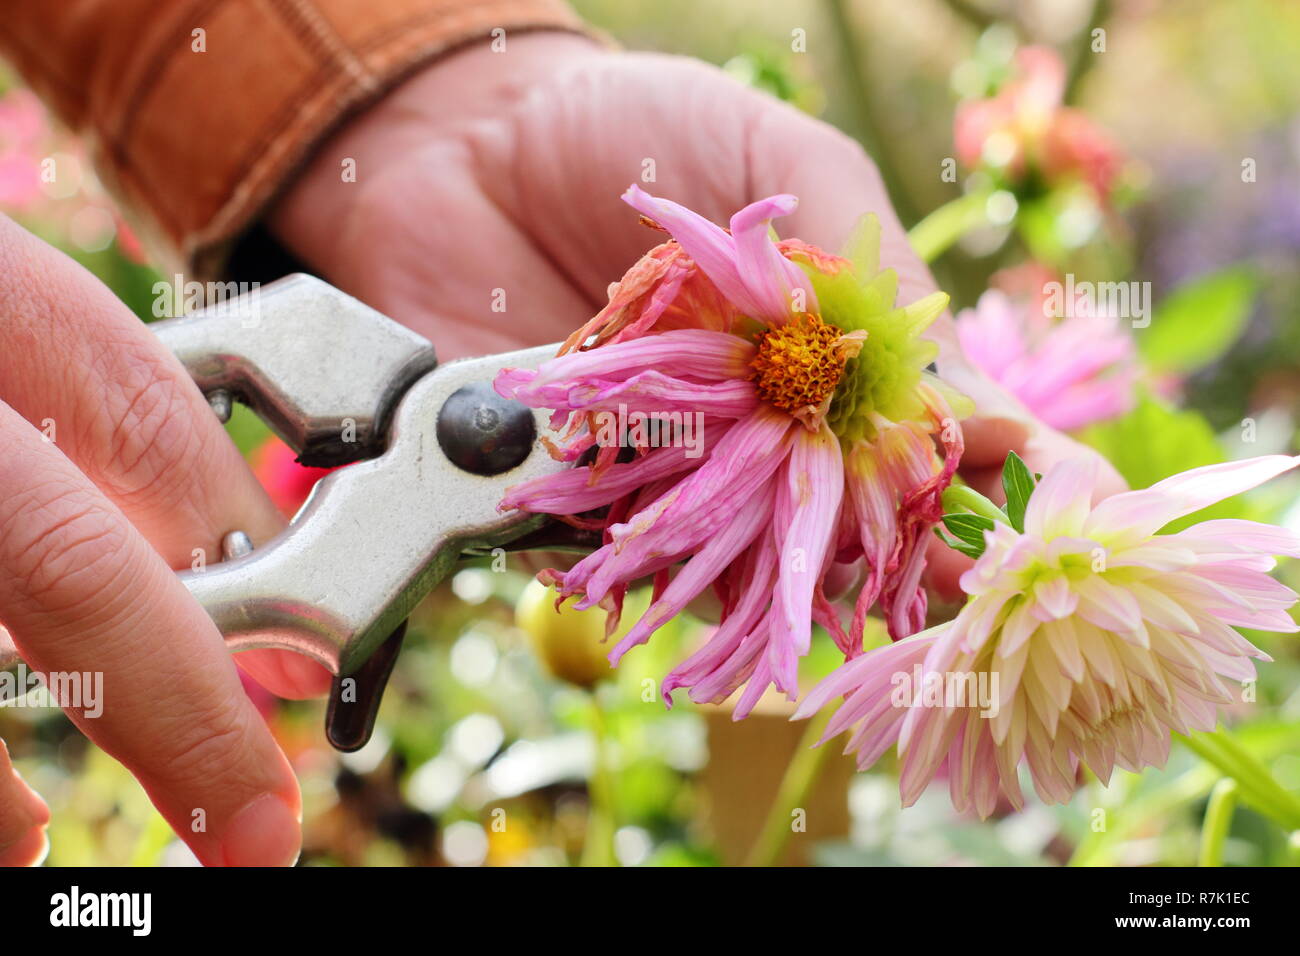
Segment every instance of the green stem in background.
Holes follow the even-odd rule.
[[[996,22],[997,18],[983,10],[970,0],[946,0],[946,4],[953,13],[960,17],[981,32]]]
[[[803,805],[831,749],[825,746],[816,746],[830,721],[834,708],[826,707],[809,721],[786,770],[762,828],[746,860],[746,866],[763,867],[776,865],[792,831],[792,812]]]
[[[953,483],[942,494],[942,505],[946,513],[959,513],[964,510],[1000,523],[1009,523],[1007,516],[1000,508],[989,499],[968,486]]]
[[[610,732],[607,719],[597,694],[593,692],[590,696],[593,743],[593,767],[589,782],[589,816],[579,865],[585,867],[609,867],[618,865],[614,849],[616,800],[614,783],[608,757]]]
[[[1195,733],[1180,739],[1200,757],[1237,782],[1242,801],[1288,830],[1300,828],[1300,801],[1273,778],[1266,767],[1230,734],[1221,727],[1213,733]]]
[[[1083,28],[1076,37],[1074,49],[1071,54],[1063,100],[1067,104],[1072,104],[1075,100],[1080,81],[1094,62],[1092,49],[1093,39],[1093,31],[1104,26],[1111,13],[1111,0],[1094,0],[1087,24]]]
[[[1296,830],[1290,834],[1287,843],[1287,865],[1293,867],[1300,867],[1300,830]]]
[[[1239,786],[1233,778],[1224,778],[1215,785],[1208,802],[1202,827],[1201,840],[1198,865],[1202,867],[1221,867],[1223,863],[1223,852],[1236,806]]]
[[[923,218],[908,233],[909,242],[920,258],[927,263],[934,261],[968,232],[977,227],[987,224],[988,220],[985,211],[992,190],[982,189],[965,194],[942,205]]]
[[[902,173],[903,163],[897,153],[896,144],[902,141],[902,137],[894,136],[880,126],[884,111],[871,102],[871,87],[864,62],[865,41],[859,38],[855,24],[849,14],[845,0],[823,0],[831,26],[831,34],[838,46],[838,54],[845,66],[848,79],[844,92],[856,119],[857,132],[864,148],[874,161],[886,186],[896,214],[903,223],[914,222],[920,217]]]

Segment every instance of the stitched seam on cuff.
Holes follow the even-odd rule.
[[[298,27],[309,46],[326,54],[329,60],[340,67],[363,89],[372,89],[379,80],[353,52],[323,16],[305,0],[272,0],[272,4],[284,21],[292,27]]]

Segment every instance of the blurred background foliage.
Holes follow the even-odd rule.
[[[1240,456],[1296,450],[1300,366],[1300,6],[1288,0],[909,0],[655,0],[573,0],[580,13],[629,47],[693,55],[856,136],[877,161],[901,218],[958,309],[974,308],[990,286],[1024,297],[1026,276],[1149,282],[1155,306],[1150,325],[1130,330],[1135,358],[1121,413],[1099,417],[1076,430],[1139,488],[1189,467]],[[321,703],[277,702],[250,681],[247,686],[303,780],[306,865],[712,865],[722,863],[1085,865],[1295,864],[1300,857],[1300,643],[1288,635],[1248,635],[1276,659],[1228,716],[1242,778],[1261,770],[1283,791],[1262,802],[1247,785],[1235,814],[1222,769],[1200,748],[1176,747],[1166,769],[1117,775],[1106,790],[1087,778],[1068,807],[1038,805],[982,823],[954,814],[940,785],[903,813],[890,760],[861,775],[831,747],[807,752],[784,704],[766,701],[748,721],[732,723],[726,707],[664,706],[656,681],[701,638],[705,624],[682,617],[611,673],[603,662],[603,615],[551,609],[549,597],[516,558],[470,562],[417,611],[370,746],[342,757],[323,744]],[[148,321],[159,276],[94,177],[80,142],[54,126],[39,102],[10,76],[0,78],[0,208],[95,272]],[[0,728],[21,770],[53,807],[49,864],[184,865],[193,862],[127,773],[83,739],[57,711],[1,708]],[[283,509],[291,515],[314,481],[248,412],[238,410],[229,428]],[[1248,516],[1300,526],[1300,489],[1281,481],[1255,497],[1216,506],[1214,516]],[[837,663],[834,648],[822,634],[805,669],[810,683]],[[1058,92],[1034,86],[1056,64],[1062,70]],[[1296,586],[1300,572],[1293,561],[1278,572]]]

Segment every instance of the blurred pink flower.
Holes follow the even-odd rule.
[[[1057,111],[1042,144],[1041,162],[1044,174],[1050,182],[1054,182],[1069,178],[1076,178],[1089,185],[1100,201],[1106,202],[1124,165],[1124,154],[1104,130],[1082,111],[1071,108],[1063,108]]]
[[[310,467],[299,464],[292,449],[272,435],[251,453],[250,459],[254,473],[276,506],[287,519],[293,517],[305,501],[317,481],[334,469]]]
[[[1115,317],[1103,314],[1093,316],[1080,300],[1061,320],[1044,315],[1041,300],[1015,301],[999,290],[987,290],[974,308],[960,311],[955,324],[965,357],[1013,394],[1033,413],[1054,428],[1068,430],[1121,415],[1133,405],[1138,368],[1133,340]]]
[[[901,766],[900,790],[904,806],[913,804],[942,767],[946,769],[953,805],[989,816],[1002,793],[1017,809],[1024,804],[1016,769],[1026,760],[1037,793],[1046,803],[1069,801],[1081,762],[1107,784],[1115,765],[1134,772],[1167,762],[1171,733],[1215,729],[1218,707],[1238,700],[1230,684],[1254,679],[1252,659],[1270,660],[1234,627],[1291,633],[1299,629],[1287,612],[1298,595],[1269,576],[1275,554],[1300,558],[1300,537],[1284,529],[1245,520],[1209,520],[1170,536],[1156,534],[1163,525],[1295,468],[1300,458],[1269,456],[1192,470],[1143,489],[1090,504],[1097,473],[1095,458],[1059,462],[1033,491],[1024,518],[1024,534],[1004,523],[985,533],[986,551],[960,581],[970,599],[954,620],[846,663],[809,694],[795,716],[807,717],[840,696],[845,699],[828,726],[824,741],[856,725],[847,747],[865,770],[897,743]]]
[[[611,662],[647,639],[711,584],[724,602],[722,623],[704,647],[667,677],[664,693],[685,685],[695,701],[720,701],[748,681],[735,713],[744,716],[770,683],[794,699],[798,659],[808,652],[813,619],[829,628],[847,657],[859,653],[866,613],[878,600],[898,638],[924,626],[925,596],[919,581],[929,536],[963,447],[952,404],[965,402],[923,370],[938,349],[917,336],[942,312],[948,298],[940,293],[895,309],[896,275],[878,270],[878,222],[866,221],[849,261],[796,240],[772,241],[770,220],[794,210],[794,196],[775,196],[747,206],[732,217],[729,232],[675,203],[652,197],[633,185],[624,200],[674,237],[645,255],[610,291],[610,303],[539,370],[506,370],[495,383],[501,394],[554,411],[553,424],[568,430],[558,458],[581,461],[576,469],[513,487],[501,506],[551,514],[603,532],[604,545],[567,572],[543,572],[563,597],[581,595],[578,607],[604,606],[614,627],[629,583],[654,574],[657,588],[650,609],[611,652]],[[702,432],[698,458],[679,442],[666,448],[629,433],[603,436],[600,416],[621,408],[649,416],[677,415],[682,427],[697,417]],[[823,594],[824,577],[835,562],[864,558],[869,570],[848,632]],[[619,457],[624,442],[636,450],[630,461]],[[670,580],[670,567],[687,562]]]
[[[1101,202],[1107,201],[1123,161],[1123,155],[1111,138],[1082,111],[1062,106],[1067,72],[1057,51],[1045,46],[1026,46],[1017,51],[1014,74],[993,97],[960,103],[954,116],[954,146],[959,160],[968,168],[990,166],[1005,170],[1014,181],[1022,180],[1032,168],[1042,173],[1051,183],[1074,177],[1090,185]]]
[[[46,108],[31,91],[20,87],[0,97],[0,209],[39,224],[40,233],[60,244],[88,252],[98,252],[115,239],[117,249],[127,260],[143,265],[148,255],[92,171],[86,149],[78,138],[52,125]]]
[[[19,88],[11,91],[0,98],[0,206],[22,212],[44,197],[41,185],[41,162],[44,157],[43,148],[50,134],[46,111],[36,96],[28,90]]]

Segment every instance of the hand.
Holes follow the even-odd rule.
[[[84,733],[133,772],[165,818],[205,864],[288,864],[299,848],[299,792],[292,770],[244,691],[220,634],[171,569],[190,567],[196,547],[216,561],[223,534],[237,528],[262,542],[283,527],[281,519],[182,367],[137,318],[84,269],[0,216],[0,474],[0,638],[10,637],[32,671],[103,675],[84,686],[99,699],[64,709]],[[7,750],[0,743],[0,864],[31,864],[43,857],[49,810],[13,770]],[[324,668],[294,654],[261,651],[240,655],[257,678],[285,697],[321,691]]]
[[[876,212],[882,223],[882,263],[898,270],[901,302],[915,301],[935,289],[934,280],[909,245],[874,166],[858,145],[829,126],[748,88],[701,62],[661,55],[611,53],[582,38],[557,33],[512,37],[501,54],[482,44],[455,54],[425,70],[351,124],[326,145],[270,218],[283,241],[332,282],[430,338],[445,359],[561,340],[604,305],[606,287],[662,237],[643,227],[618,196],[652,167],[655,191],[721,223],[752,200],[783,191],[800,196],[799,210],[778,223],[781,232],[838,251],[863,212]],[[975,399],[981,411],[965,424],[964,478],[994,495],[1005,454],[1014,448],[1039,472],[1061,457],[1094,453],[1041,423],[965,361],[947,316],[935,325],[941,375]],[[956,578],[970,561],[936,542],[930,585],[942,600],[958,597]],[[346,159],[355,161],[356,182],[345,182],[340,174]],[[504,290],[504,313],[492,311],[494,290]],[[1124,486],[1107,464],[1111,491]]]

